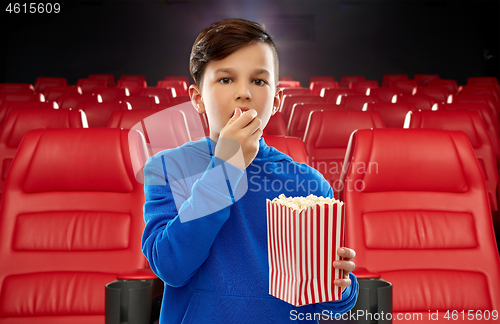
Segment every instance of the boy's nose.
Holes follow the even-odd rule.
[[[249,87],[247,85],[241,84],[237,89],[236,95],[236,99],[251,99],[251,95]]]

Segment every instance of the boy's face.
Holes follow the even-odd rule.
[[[233,115],[235,108],[240,107],[243,112],[250,109],[255,109],[262,122],[261,129],[266,126],[271,116],[278,110],[282,95],[282,91],[276,90],[273,54],[271,47],[264,43],[257,43],[243,47],[221,60],[209,62],[205,67],[201,92],[195,84],[190,87],[190,94],[192,102],[200,113],[206,112],[210,128],[210,138],[217,139],[221,130]]]

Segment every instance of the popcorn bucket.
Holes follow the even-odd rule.
[[[342,271],[333,267],[333,262],[340,259],[336,251],[344,244],[344,204],[338,200],[333,203],[318,204],[301,210],[295,209],[267,199],[267,223],[269,275],[269,293],[274,296],[295,306],[300,306],[315,303],[326,302],[341,299],[342,289],[334,285],[334,280],[343,278]]]

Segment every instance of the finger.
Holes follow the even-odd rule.
[[[257,128],[257,130],[251,135],[250,140],[253,141],[258,142],[262,136],[263,135],[263,131],[259,128]]]
[[[335,261],[333,264],[334,268],[344,270],[351,272],[355,270],[355,263],[351,261]]]
[[[334,281],[334,283],[335,285],[341,287],[341,288],[345,288],[351,285],[351,280],[349,279],[338,279]]]
[[[234,114],[233,115],[227,123],[226,126],[228,126],[235,122],[241,115],[242,113],[240,108],[235,108]]]
[[[256,110],[254,109],[250,109],[250,110],[243,112],[233,123],[234,127],[241,128],[243,128],[249,124],[257,115],[258,114]]]
[[[351,249],[344,247],[342,247],[338,249],[337,252],[339,255],[339,256],[343,257],[344,260],[352,260],[356,255],[355,251]]]
[[[262,123],[263,122],[259,119],[261,118],[256,117],[247,125],[243,128],[245,130],[249,132],[250,133],[249,136],[256,132],[260,127]]]

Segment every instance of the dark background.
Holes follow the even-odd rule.
[[[363,75],[369,80],[381,81],[384,74],[407,74],[412,78],[414,74],[429,73],[464,84],[470,76],[499,76],[500,18],[500,1],[429,1],[409,0],[405,1],[311,0],[277,0],[257,1],[243,0],[111,1],[75,1],[61,0],[62,12],[58,14],[10,14],[4,11],[12,1],[1,1],[0,28],[0,82],[34,83],[38,76],[66,77],[69,84],[76,84],[78,79],[96,73],[112,73],[117,80],[122,74],[141,74],[146,76],[150,87],[167,75],[189,75],[189,56],[192,44],[200,31],[213,22],[232,17],[239,17],[263,23],[274,39],[280,55],[280,75],[293,77],[307,87],[310,75],[332,75],[338,80],[345,75]]]

